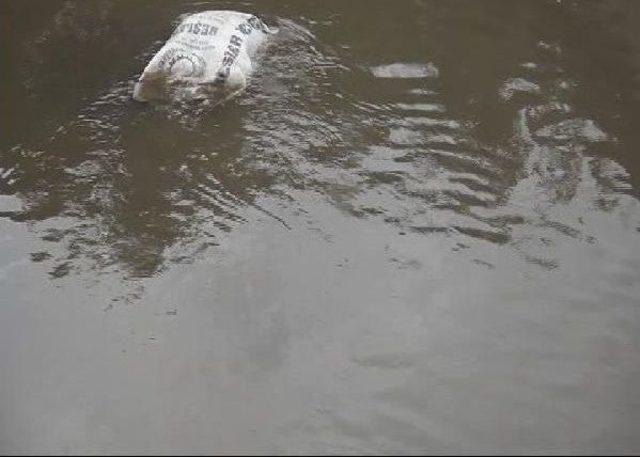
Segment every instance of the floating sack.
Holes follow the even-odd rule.
[[[170,38],[148,64],[134,88],[133,98],[141,102],[172,99],[185,100],[209,100],[215,104],[220,103],[239,93],[245,88],[253,67],[253,59],[271,31],[260,19],[253,15],[231,11],[206,11],[185,17],[177,27]]]

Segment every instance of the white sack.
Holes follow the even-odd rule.
[[[177,27],[171,37],[149,63],[135,86],[133,96],[136,101],[144,101],[168,99],[208,99],[215,103],[219,103],[240,92],[245,88],[253,67],[252,60],[270,32],[267,26],[258,18],[250,14],[231,11],[206,11],[185,17]]]

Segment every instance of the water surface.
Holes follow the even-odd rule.
[[[0,5],[1,68],[0,186],[0,452],[318,452],[379,453],[458,452],[635,453],[640,451],[640,179],[640,3],[629,1],[285,1],[225,2],[28,0]],[[280,30],[268,47],[246,93],[223,107],[149,106],[131,101],[132,86],[147,61],[159,49],[182,13],[225,8],[254,12]]]

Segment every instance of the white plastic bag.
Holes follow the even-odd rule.
[[[250,14],[231,11],[206,11],[184,17],[170,38],[148,64],[134,88],[133,96],[135,100],[144,102],[153,100],[184,99],[209,100],[215,104],[222,102],[240,92],[245,88],[253,67],[252,59],[271,31],[259,18]]]

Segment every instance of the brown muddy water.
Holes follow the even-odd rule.
[[[369,453],[541,453],[639,453],[640,442],[640,2],[475,1],[277,1],[234,2],[4,0],[1,5],[0,270],[0,452]],[[222,107],[146,106],[130,100],[132,83],[183,13],[228,8],[257,13],[278,29],[246,94]]]

